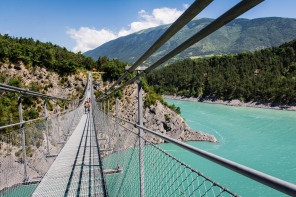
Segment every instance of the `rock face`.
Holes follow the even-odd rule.
[[[62,78],[56,73],[48,71],[44,68],[39,67],[33,68],[26,68],[22,62],[12,64],[8,63],[4,63],[0,68],[0,73],[5,74],[7,78],[17,77],[21,77],[22,85],[28,86],[32,82],[38,82],[41,87],[43,88],[47,85],[52,84],[52,87],[48,87],[48,91],[45,93],[54,96],[69,98],[72,98],[72,96],[76,96],[77,92],[76,87],[84,87],[86,83],[86,78],[83,73],[78,73],[74,75],[68,76],[66,81],[62,84],[60,82]]]
[[[158,100],[156,106],[152,106],[150,109],[146,107],[144,114],[144,126],[155,131],[157,131],[175,139],[182,141],[202,141],[217,142],[216,138],[213,136],[202,132],[198,132],[191,129],[186,123],[182,117],[170,109],[161,104]],[[157,143],[162,143],[163,141],[159,139],[160,141],[157,140]]]
[[[21,84],[23,86],[29,86],[34,82],[38,82],[38,87],[42,93],[54,96],[68,98],[78,98],[83,92],[83,87],[85,87],[87,80],[86,76],[80,72],[73,75],[61,78],[57,73],[47,71],[45,68],[38,67],[34,68],[26,66],[21,62],[12,64],[7,63],[0,65],[0,76],[4,83],[8,83],[11,78],[17,79],[20,78]],[[23,173],[24,171],[22,149],[20,140],[22,139],[18,130],[7,134],[11,138],[1,136],[0,145],[0,184],[0,192],[6,190],[4,189],[23,182],[24,177]],[[29,178],[29,181],[40,181],[51,165],[54,161],[56,157],[46,157],[47,149],[45,130],[45,126],[43,122],[39,122],[31,125],[25,125],[26,136],[34,136],[32,140],[26,140],[27,156],[26,155],[27,169],[27,174]],[[49,149],[51,154],[54,155],[59,153],[64,144],[59,142],[67,128],[62,127],[58,129],[57,117],[55,116],[49,119]],[[39,111],[39,117],[44,116],[43,103],[40,98],[34,98],[34,105],[28,107],[41,107],[41,111]],[[52,111],[48,111],[49,114],[55,113],[55,107],[53,107]],[[49,100],[50,103],[55,106],[55,100]],[[64,121],[67,119],[59,117],[59,119]],[[22,110],[28,110],[24,106]],[[12,145],[10,138],[14,140]],[[76,121],[74,121],[74,126]]]
[[[194,131],[188,126],[182,117],[169,108],[164,105],[158,100],[155,105],[149,107],[143,110],[143,123],[145,127],[173,138],[182,141],[202,141],[217,142],[216,138],[212,135],[201,132]],[[127,120],[131,122],[137,122],[138,118],[138,105],[137,86],[138,85],[134,84],[129,86],[123,90],[123,98],[119,102],[119,117]],[[163,143],[163,140],[151,134],[146,133],[145,138],[150,141],[154,143]],[[144,92],[143,99],[143,103],[146,94]],[[124,125],[128,126],[127,124]]]
[[[57,73],[48,71],[44,68],[38,67],[34,68],[30,67],[26,67],[21,61],[17,63],[5,63],[0,66],[0,74],[5,77],[5,83],[9,83],[8,82],[10,78],[15,78],[21,77],[21,86],[29,86],[33,82],[37,82],[40,89],[40,92],[46,94],[59,97],[66,98],[74,99],[79,97],[83,93],[83,89],[87,83],[87,79],[85,75],[80,72],[69,76],[63,77],[59,76]],[[54,106],[56,101],[49,100]],[[39,99],[39,104],[41,101]]]

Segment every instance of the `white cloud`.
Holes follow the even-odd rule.
[[[168,24],[174,22],[183,12],[176,9],[165,8],[161,8],[159,9],[154,9],[153,11],[153,15],[156,21],[164,24]]]
[[[189,4],[183,4],[183,6],[185,9],[189,8]]]
[[[95,48],[111,40],[115,39],[119,37],[128,35],[135,32],[145,29],[165,24],[173,23],[185,10],[180,10],[168,8],[164,7],[165,8],[157,8],[152,11],[152,14],[147,13],[145,10],[140,10],[138,13],[139,17],[139,21],[135,21],[130,24],[128,29],[122,28],[118,33],[114,33],[110,31],[105,29],[97,30],[94,28],[82,27],[78,30],[73,29],[69,29],[66,33],[70,35],[72,39],[76,40],[76,45],[73,49],[73,52],[77,52],[79,51],[84,52]],[[188,5],[184,4],[185,9]]]
[[[110,31],[105,29],[97,30],[94,28],[85,27],[81,27],[79,30],[71,29],[69,29],[66,33],[70,35],[72,39],[76,40],[76,46],[71,50],[74,52],[80,52],[78,51],[84,52],[95,48],[113,39],[118,38],[115,34]]]

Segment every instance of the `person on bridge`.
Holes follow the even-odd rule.
[[[86,100],[84,104],[85,111],[85,115],[87,113],[88,109],[88,100]]]
[[[88,104],[88,114],[90,112],[90,108],[91,104],[89,99]]]

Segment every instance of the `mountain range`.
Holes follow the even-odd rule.
[[[296,38],[296,19],[291,18],[267,17],[268,18],[246,19],[239,18],[234,20],[210,35],[173,58],[170,62],[179,60],[185,58],[197,58],[215,55],[233,54],[248,51],[254,51],[280,45]],[[111,59],[118,59],[132,64],[161,36],[170,25],[163,25],[157,27],[146,29],[108,42],[92,50],[85,52],[84,55],[91,57],[96,60],[100,57],[105,56]],[[215,19],[207,18],[195,18],[185,26],[166,43],[159,49],[148,59],[144,63],[144,65],[149,65],[153,62],[159,59],[213,21]]]

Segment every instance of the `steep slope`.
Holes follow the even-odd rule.
[[[181,141],[206,141],[215,143],[219,141],[212,135],[191,129],[187,124],[183,118],[178,114],[157,100],[155,104],[151,105],[148,107],[144,107],[143,112],[143,125],[148,128],[161,133],[165,135]],[[126,87],[122,90],[122,97],[118,103],[118,116],[122,118],[131,122],[138,122],[138,111],[137,107],[138,102],[137,97],[137,84],[133,84]],[[156,137],[151,134],[146,133],[144,138],[156,144],[165,142],[161,139]],[[99,89],[103,90],[105,88],[101,82],[94,80],[93,83],[95,89],[99,90]],[[111,114],[115,114],[114,98],[110,100],[111,110]],[[121,122],[124,126],[132,130],[135,128],[131,125],[123,122]],[[143,94],[143,102],[144,104],[147,95],[146,91]],[[127,143],[126,147],[130,146]],[[114,141],[112,144],[116,143]]]
[[[186,50],[175,57],[175,59],[186,58],[191,57],[198,58],[198,56],[229,54],[247,51],[253,51],[279,45],[292,40],[296,38],[296,19],[287,18],[269,17],[270,18],[246,19],[237,19],[228,24],[196,44]],[[168,24],[161,26],[144,30],[138,32],[109,42],[93,50],[88,51],[84,53],[87,56],[97,59],[101,56],[106,56],[110,58],[114,58],[131,63],[133,63],[152,45],[169,26]],[[203,18],[196,18],[190,22],[178,33],[162,47],[145,63],[148,64],[158,59],[165,54],[196,33],[202,28],[214,20],[215,19]]]
[[[210,58],[206,58],[194,60],[188,59],[178,62],[152,72],[147,75],[147,80],[157,93],[162,94],[176,95],[188,97],[197,97],[201,99],[214,99],[229,100],[238,99],[244,101],[252,101],[285,105],[296,105],[296,77],[296,40],[284,44],[279,47],[274,47],[253,52],[245,52],[232,55],[215,56]]]
[[[2,83],[18,87],[26,88],[34,91],[59,97],[77,99],[83,94],[83,88],[86,84],[87,76],[81,72],[76,73],[68,76],[59,76],[56,72],[52,72],[40,67],[25,66],[22,61],[16,63],[6,62],[0,66],[0,83]],[[0,126],[6,125],[17,122],[19,117],[17,111],[17,94],[12,94],[4,91],[0,91],[1,100],[0,101]],[[41,98],[28,97],[24,96],[23,99],[23,115],[24,120],[34,119],[44,115],[43,107],[43,102]],[[48,113],[50,114],[54,113],[56,102],[55,100],[49,100],[47,104],[48,108]],[[63,108],[63,104],[59,102],[59,107]],[[5,133],[7,130],[1,130],[0,133]],[[68,106],[66,103],[66,109]],[[9,128],[8,130],[14,128]]]

